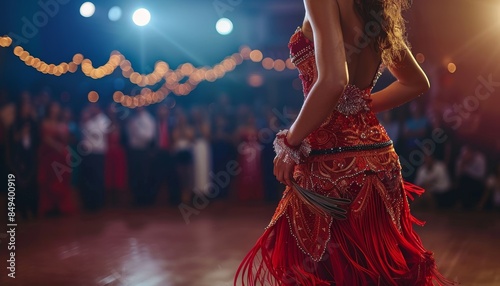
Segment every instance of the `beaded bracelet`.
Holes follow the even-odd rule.
[[[285,129],[278,132],[275,139],[273,144],[277,157],[287,163],[296,162],[294,163],[298,164],[304,161],[304,159],[308,157],[311,151],[311,147],[307,139],[303,141],[300,145],[296,146],[291,146],[288,142],[286,137],[287,137],[288,130]]]

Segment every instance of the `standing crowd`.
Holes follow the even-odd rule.
[[[195,195],[210,193],[214,181],[218,181],[217,193],[209,196],[245,201],[278,200],[281,186],[274,179],[272,171],[273,150],[272,141],[278,127],[270,128],[271,122],[275,127],[278,119],[269,109],[243,104],[236,107],[231,104],[226,96],[221,96],[217,103],[205,106],[184,107],[161,104],[147,108],[128,109],[113,103],[105,108],[94,102],[83,108],[77,118],[72,109],[50,99],[47,93],[34,98],[26,92],[20,96],[16,105],[6,106],[2,109],[3,116],[1,151],[6,168],[3,172],[13,173],[17,177],[18,189],[16,199],[20,213],[25,218],[38,215],[74,214],[81,209],[92,211],[98,210],[107,205],[130,203],[136,206],[148,206],[156,203],[162,191],[171,205],[176,206],[183,202],[191,205]],[[237,170],[237,174],[225,174],[229,164]]]
[[[18,211],[25,218],[38,215],[74,214],[81,209],[92,211],[107,205],[130,203],[137,206],[147,206],[157,203],[159,195],[163,193],[171,205],[176,206],[182,202],[192,204],[194,195],[210,193],[210,197],[246,201],[277,201],[283,188],[273,177],[274,152],[272,144],[275,134],[293,120],[264,105],[243,104],[234,106],[227,95],[221,95],[216,102],[209,105],[185,106],[160,104],[155,106],[130,109],[114,104],[104,107],[95,103],[89,104],[75,116],[75,111],[51,99],[47,92],[33,97],[26,91],[19,96],[16,104],[9,103],[1,105],[0,152],[4,174],[11,173],[16,176],[17,188],[16,199]],[[409,117],[394,119],[394,112],[380,113],[380,120],[393,140],[399,153],[405,178],[427,189],[426,195],[416,203],[436,208],[458,208],[471,209],[500,208],[500,165],[497,160],[488,162],[487,157],[493,157],[470,145],[461,144],[450,131],[435,138],[436,130],[446,130],[438,116],[430,119],[417,103],[411,103]],[[238,173],[227,173],[228,165]],[[215,183],[217,191],[213,195]]]

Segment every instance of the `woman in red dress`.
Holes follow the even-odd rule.
[[[71,174],[72,170],[71,165],[68,165],[68,148],[69,130],[67,125],[62,120],[61,106],[56,102],[52,102],[47,109],[46,116],[42,123],[41,130],[41,136],[42,138],[38,153],[39,164],[38,173],[39,191],[40,189],[39,200],[39,213],[42,215],[54,213],[71,214],[76,212],[76,205],[71,187]]]
[[[258,140],[258,130],[256,126],[255,117],[249,110],[244,124],[240,126],[236,133],[238,138],[239,143],[237,147],[238,154],[238,163],[242,171],[238,174],[237,181],[237,199],[243,201],[260,201],[264,199],[264,190],[261,160],[261,151],[262,147]]]
[[[234,285],[339,285],[343,286],[434,285],[448,285],[453,284],[438,273],[432,253],[426,250],[412,227],[414,223],[423,224],[410,214],[408,200],[414,194],[421,194],[423,190],[402,180],[400,162],[389,137],[374,113],[393,108],[411,100],[429,89],[429,84],[426,76],[414,59],[404,38],[405,28],[401,14],[408,4],[406,0],[332,0],[328,1],[304,0],[306,11],[304,23],[292,36],[289,45],[292,61],[299,71],[303,86],[305,100],[299,115],[290,129],[279,132],[275,140],[274,175],[287,187],[272,219],[264,233],[244,259],[237,271]],[[382,91],[371,94],[372,89],[384,65],[398,79]]]
[[[105,156],[105,166],[104,170],[105,178],[105,187],[108,199],[114,204],[118,203],[127,187],[127,168],[126,153],[122,143],[122,127],[113,104],[108,111],[108,117],[110,118],[111,122],[107,136],[108,147]]]

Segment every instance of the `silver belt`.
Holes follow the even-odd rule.
[[[320,155],[327,155],[340,153],[352,151],[362,151],[373,150],[382,148],[390,146],[393,144],[393,140],[389,140],[389,141],[371,144],[367,144],[348,146],[338,147],[327,149],[321,149],[311,150],[310,154],[311,156]]]

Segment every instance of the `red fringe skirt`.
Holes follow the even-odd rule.
[[[424,191],[416,186],[400,181],[405,199],[401,212],[400,228],[394,223],[383,197],[375,192],[366,200],[362,215],[348,215],[346,220],[333,220],[330,225],[330,236],[324,252],[319,259],[315,259],[298,245],[298,239],[290,224],[290,217],[287,212],[270,225],[241,263],[236,274],[234,285],[252,286],[256,285],[285,286],[297,285],[326,286],[361,286],[374,285],[378,286],[401,285],[423,286],[438,285],[456,285],[438,272],[432,253],[424,249],[420,239],[413,229],[413,224],[424,225],[421,221],[414,218],[410,213],[406,196],[412,198],[413,193],[419,195]]]

